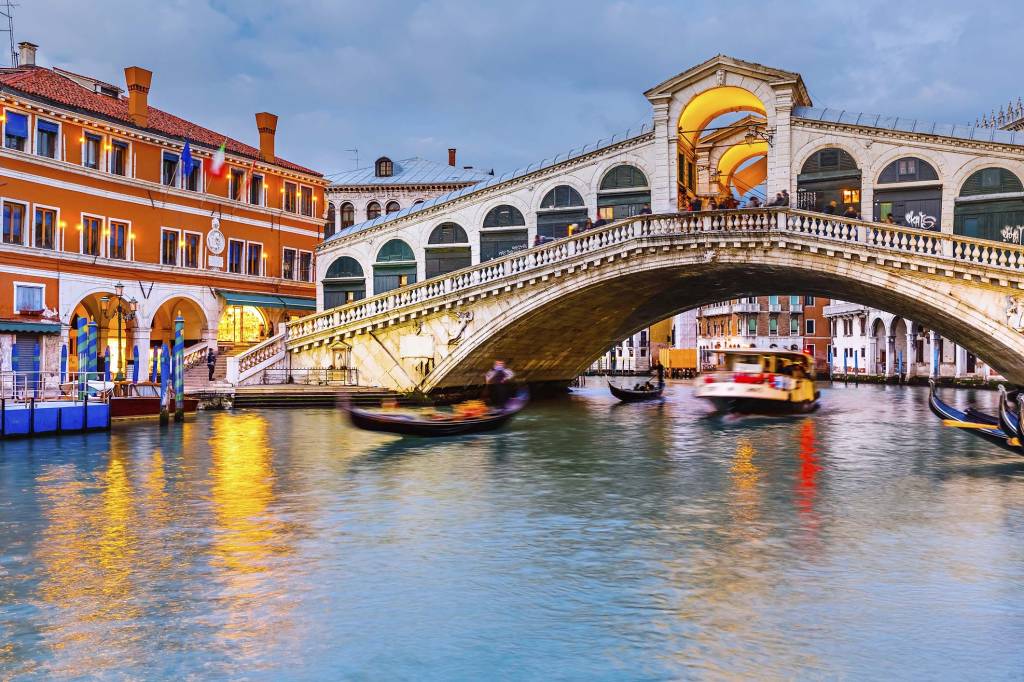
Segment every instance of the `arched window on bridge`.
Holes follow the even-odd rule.
[[[374,294],[378,294],[411,284],[416,282],[416,266],[415,257],[411,248],[407,243],[399,239],[393,239],[384,244],[378,252],[376,261],[374,265]]]
[[[336,307],[366,297],[366,284],[363,270],[359,263],[354,258],[347,256],[341,256],[332,262],[328,269],[323,281],[324,299],[324,309]]]
[[[355,222],[355,211],[354,206],[351,202],[346,202],[340,205],[340,228],[344,228],[352,226]]]
[[[558,238],[567,236],[569,226],[575,224],[581,227],[589,217],[582,197],[573,187],[566,185],[561,185],[552,189],[544,196],[537,214],[537,231],[540,236],[552,238]]]
[[[525,219],[521,211],[511,205],[501,205],[493,208],[485,215],[480,235],[480,261],[484,262],[528,247],[528,237]]]
[[[328,238],[333,235],[336,229],[336,209],[334,203],[328,203],[327,216],[326,214],[324,229],[324,239]]]
[[[640,214],[644,208],[650,208],[651,194],[648,179],[642,171],[634,166],[626,164],[621,164],[609,170],[602,179],[597,197],[598,218],[610,221],[623,219]]]
[[[831,147],[817,151],[805,162],[797,179],[797,207],[808,210],[824,211],[834,200],[837,204],[836,213],[842,214],[848,206],[853,206],[859,213],[861,197],[861,172],[852,156],[840,148]]]
[[[381,215],[381,208],[380,204],[376,201],[371,201],[367,206],[366,213],[367,211],[367,220],[373,220],[377,218]]]
[[[926,229],[940,230],[941,220],[942,186],[937,172],[933,166],[923,159],[916,157],[904,157],[894,161],[886,166],[879,175],[874,192],[873,215],[876,222],[884,222],[890,214],[897,224]],[[914,183],[912,187],[899,186],[904,183]],[[933,183],[926,186],[920,183]]]
[[[396,201],[390,201],[386,204],[385,213],[389,214],[397,212],[401,210],[400,204]]]
[[[435,227],[431,232],[425,252],[425,277],[430,278],[467,267],[471,264],[471,252],[467,234],[461,226],[453,222],[445,222]]]
[[[964,183],[956,200],[954,219],[954,232],[961,235],[1017,244],[1021,244],[1024,231],[1024,186],[1018,176],[1005,168],[991,167],[975,171]]]

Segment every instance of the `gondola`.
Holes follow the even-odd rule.
[[[1017,447],[1011,444],[1007,435],[999,426],[999,419],[971,408],[966,411],[959,410],[941,401],[936,394],[936,385],[934,380],[929,380],[930,391],[929,396],[929,407],[936,415],[945,420],[967,424],[990,424],[993,428],[974,428],[968,429],[970,432],[980,436],[991,442],[1009,450],[1018,451]]]
[[[635,402],[658,399],[662,396],[664,389],[664,383],[659,383],[653,390],[643,390],[627,389],[615,386],[609,380],[608,385],[612,395],[624,402]]]
[[[500,409],[491,411],[479,417],[430,419],[406,414],[393,414],[374,412],[350,406],[345,408],[353,425],[360,429],[413,436],[438,437],[463,435],[494,430],[501,427],[528,404],[528,392],[524,389],[519,392]]]
[[[1008,391],[1001,383],[998,387],[1000,396],[999,413],[999,422],[1000,428],[1016,445],[1020,449],[1024,449],[1021,445],[1020,418],[1018,405],[1019,401],[1019,391],[1015,390]]]

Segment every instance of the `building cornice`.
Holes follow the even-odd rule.
[[[1024,146],[993,142],[970,140],[920,133],[883,129],[860,125],[817,121],[793,116],[792,121],[793,126],[803,128],[832,132],[844,132],[860,134],[884,140],[924,143],[963,150],[1009,153],[1016,156],[1024,156]]]

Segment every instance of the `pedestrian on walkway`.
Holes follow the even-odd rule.
[[[214,379],[214,375],[216,366],[216,360],[217,356],[213,348],[209,347],[207,355],[206,362],[208,369],[208,379],[211,383]]]

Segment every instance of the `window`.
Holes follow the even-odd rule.
[[[251,181],[249,195],[249,203],[253,205],[263,205],[264,185],[264,179],[262,175],[253,173]]]
[[[757,317],[747,317],[747,325],[748,335],[756,335],[757,331]]]
[[[126,260],[127,256],[128,230],[128,223],[111,220],[109,223],[109,228],[107,254],[107,258]]]
[[[82,221],[82,253],[86,255],[101,256],[101,241],[102,219],[91,216],[83,216]]]
[[[202,191],[202,160],[198,159],[193,159],[193,165],[191,171],[185,179],[184,183],[186,188],[191,191]]]
[[[257,276],[262,274],[263,255],[262,248],[262,244],[256,243],[247,243],[247,258],[246,262],[247,268],[247,274]]]
[[[800,328],[799,319],[794,316],[790,318],[790,336],[796,336],[800,334]]]
[[[100,165],[102,140],[100,136],[92,133],[86,133],[84,137],[82,151],[82,163],[85,167],[99,171]]]
[[[569,207],[581,207],[585,205],[581,195],[574,189],[567,185],[560,185],[549,191],[544,197],[541,203],[540,209],[551,209]]]
[[[375,163],[375,177],[391,177],[393,174],[393,163],[388,157],[380,157]]]
[[[379,202],[374,201],[367,204],[367,220],[372,220],[378,218],[381,214],[381,208]]]
[[[810,355],[813,356],[815,355],[815,345],[813,344],[807,344],[805,347],[805,352]]]
[[[25,231],[25,223],[27,212],[27,207],[23,204],[8,202],[3,202],[3,228],[2,239],[3,243],[22,245],[24,244]]]
[[[308,282],[312,281],[312,252],[302,251],[299,255],[299,281]]]
[[[38,285],[14,284],[15,302],[15,310],[19,312],[40,311],[44,310],[45,306],[44,301],[44,286]]]
[[[805,335],[815,335],[815,320],[811,319],[805,319]]]
[[[295,271],[296,251],[293,249],[285,248],[283,252],[282,269],[282,277],[285,279],[294,279]]]
[[[354,208],[353,204],[346,202],[341,205],[340,212],[340,221],[341,228],[351,227],[354,223]]]
[[[400,204],[396,201],[389,201],[386,205],[385,212],[388,214],[397,212],[401,209]]]
[[[285,182],[283,188],[283,202],[282,206],[283,210],[290,212],[295,212],[297,208],[297,186],[293,183]]]
[[[600,190],[610,190],[631,188],[648,187],[648,181],[644,173],[634,166],[623,164],[611,169],[603,178],[600,185]]]
[[[243,194],[243,189],[245,182],[245,171],[241,169],[231,168],[229,176],[229,187],[228,191],[230,200],[241,201]]]
[[[914,158],[908,158],[906,159],[902,159],[898,161],[898,176],[913,176],[917,174],[917,160]]]
[[[59,126],[55,123],[41,119],[37,119],[36,146],[36,154],[50,158],[56,158],[57,143],[59,132]]]
[[[515,207],[508,205],[502,205],[491,209],[485,216],[483,223],[483,228],[521,226],[525,226],[525,220],[522,213]]]
[[[842,192],[842,202],[845,204],[853,204],[860,203],[861,200],[860,195],[860,190],[856,189],[844,189]]]
[[[464,229],[456,223],[450,222],[445,222],[433,229],[428,240],[428,244],[432,245],[451,244],[459,244],[468,243],[468,237]]]
[[[794,296],[790,295],[790,307],[791,309],[799,307],[801,298],[800,296]]]
[[[123,176],[127,175],[128,155],[129,145],[124,141],[114,140],[111,145],[109,156],[109,172],[118,175]]]
[[[302,215],[311,217],[313,214],[313,191],[311,187],[304,186],[300,188],[300,206]]]
[[[981,171],[981,187],[984,189],[988,189],[992,190],[999,188],[1001,176],[1000,169],[996,168],[986,168]]]
[[[244,242],[236,240],[229,240],[227,252],[227,269],[229,273],[243,274],[243,264]]]
[[[35,211],[34,232],[34,244],[36,248],[55,249],[56,241],[56,211],[52,209],[36,207]]]
[[[335,231],[337,212],[334,204],[329,202],[324,228],[324,238],[327,238],[333,235]]]
[[[176,266],[178,263],[178,258],[180,234],[179,230],[167,229],[166,228],[161,230],[161,264],[165,265]]]
[[[167,152],[163,152],[162,159],[162,184],[166,186],[177,186],[177,182],[179,158],[177,154]]]
[[[777,295],[773,295],[768,297],[769,299],[769,305],[779,305],[779,296]]]
[[[27,151],[28,129],[28,116],[23,114],[7,111],[5,115],[5,122],[4,129],[5,137],[4,146],[9,149],[13,149],[23,151]]]
[[[182,266],[190,268],[200,268],[200,256],[201,234],[190,232],[185,232],[182,242]]]
[[[804,296],[804,305],[807,306],[813,306],[814,304],[814,297],[812,296]]]
[[[778,335],[778,317],[771,317],[769,320],[769,335],[774,336]]]

